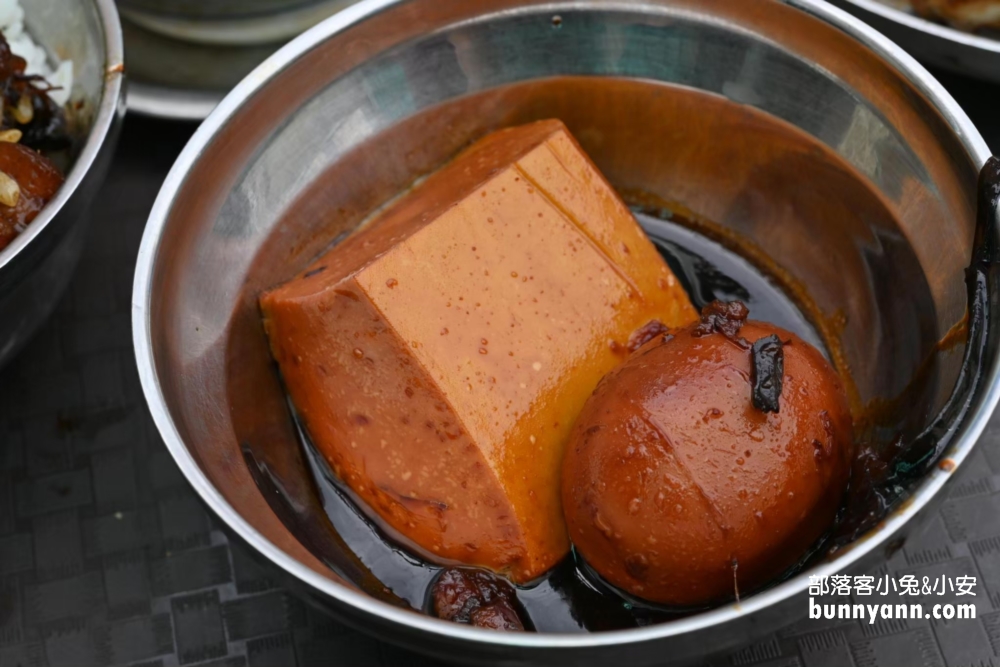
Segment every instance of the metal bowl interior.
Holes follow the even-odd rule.
[[[123,51],[120,23],[112,0],[66,3],[61,0],[33,0],[24,2],[26,28],[35,41],[61,60],[72,60],[74,64],[74,83],[70,101],[74,123],[81,139],[74,149],[63,186],[54,198],[21,234],[0,252],[0,364],[11,356],[55,303],[72,270],[82,238],[80,221],[84,216],[86,204],[102,178],[106,160],[114,143],[123,110]]]
[[[287,419],[258,319],[255,295],[292,275],[336,236],[486,131],[535,118],[562,117],[615,186],[676,202],[757,244],[810,295],[822,312],[844,323],[841,343],[861,400],[896,397],[911,381],[940,338],[966,313],[965,273],[972,251],[976,177],[989,152],[971,123],[938,84],[904,52],[845,13],[815,0],[699,0],[535,2],[531,0],[445,0],[438,2],[369,0],[328,20],[280,51],[238,87],[200,128],[168,177],[146,228],[134,285],[134,337],[142,382],[154,419],[185,476],[229,528],[298,584],[300,592],[358,626],[429,653],[527,664],[661,663],[665,654],[677,660],[745,640],[783,621],[811,575],[841,572],[864,556],[877,558],[885,541],[906,533],[908,521],[939,492],[949,473],[935,468],[913,484],[909,501],[835,559],[737,604],[649,628],[593,634],[500,634],[449,624],[382,603],[362,591],[364,583],[336,573],[300,541],[301,530],[257,486],[245,460],[276,475],[288,497],[306,499],[312,491]],[[971,409],[956,424],[949,456],[959,464],[971,449],[997,401],[997,362],[993,351],[980,361],[983,380],[967,398]],[[920,430],[951,393],[962,358],[962,346],[940,355],[909,429]],[[752,121],[758,111],[779,120],[799,137],[789,145]]]

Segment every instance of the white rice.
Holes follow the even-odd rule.
[[[52,62],[47,51],[38,45],[34,41],[24,28],[24,11],[18,0],[0,0],[0,31],[9,43],[13,53],[25,59],[27,63],[26,74],[41,76],[56,89],[49,92],[51,99],[60,105],[65,105],[71,94],[74,73],[72,61],[68,60],[57,63],[55,70],[51,66]]]

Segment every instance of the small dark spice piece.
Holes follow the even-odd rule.
[[[514,609],[508,604],[501,602],[497,602],[476,609],[469,615],[472,626],[502,631],[523,631],[524,627]]]
[[[433,584],[431,594],[434,614],[443,619],[474,626],[505,631],[524,631],[524,625],[517,611],[518,604],[512,587],[506,582],[487,572],[470,569],[451,568],[444,571]]]
[[[717,332],[722,334],[731,341],[746,350],[750,347],[749,343],[743,338],[738,335],[749,314],[749,309],[740,301],[725,302],[717,300],[710,303],[703,308],[701,314],[701,322],[692,332],[695,337],[707,336]]]
[[[751,364],[752,402],[755,408],[763,412],[779,412],[779,399],[782,391],[784,364],[783,346],[779,336],[772,334],[758,340],[752,345]]]
[[[627,345],[629,352],[634,352],[644,345],[658,336],[669,333],[669,328],[658,320],[652,320],[635,331],[630,336]]]

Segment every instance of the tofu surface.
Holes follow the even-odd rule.
[[[569,545],[560,503],[560,473],[564,444],[578,413],[600,379],[624,359],[629,334],[654,318],[678,328],[698,317],[677,280],[631,214],[559,120],[549,120],[491,133],[425,180],[291,281],[263,295],[260,301],[270,344],[293,403],[313,442],[356,495],[399,537],[433,559],[486,567],[523,584],[541,575],[567,555]]]

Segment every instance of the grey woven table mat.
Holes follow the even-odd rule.
[[[196,665],[219,667],[299,666],[432,665],[436,663],[344,627],[284,592],[240,547],[232,547],[177,470],[146,413],[131,352],[130,305],[133,265],[144,223],[163,177],[191,132],[190,127],[129,118],[107,182],[94,205],[91,238],[70,289],[51,320],[16,361],[0,374],[0,667],[139,665],[157,666]],[[818,621],[806,619],[806,600],[802,605],[803,620],[738,651],[711,658],[712,665],[904,667],[942,665],[950,667],[1000,665],[1000,421],[995,420],[982,445],[949,486],[947,500],[920,535],[908,542],[876,575],[971,575],[979,578],[975,621]],[[1000,150],[1000,115],[990,109],[1000,90],[953,77],[942,77],[996,150]]]

